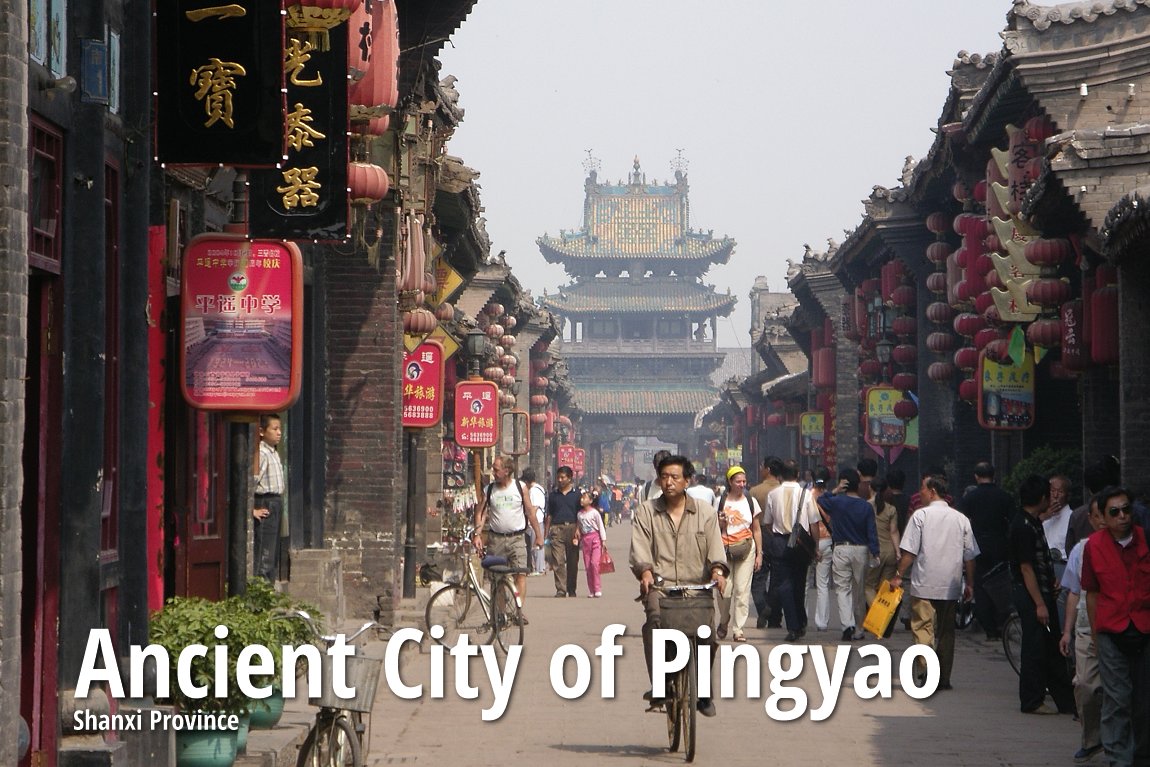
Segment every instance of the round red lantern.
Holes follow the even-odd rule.
[[[952,194],[955,200],[959,202],[968,202],[971,198],[971,191],[968,185],[959,179],[952,185]]]
[[[954,320],[953,325],[954,329],[959,335],[970,338],[986,326],[986,320],[980,315],[968,312],[965,312],[958,315]]]
[[[937,271],[928,275],[926,279],[926,285],[927,289],[936,294],[945,294],[946,290],[946,276],[944,271]]]
[[[508,331],[515,328],[517,324],[517,318],[513,315],[508,315],[503,318],[502,322]]]
[[[483,372],[483,377],[490,381],[497,381],[501,379],[505,372],[501,367],[493,365],[485,368]]]
[[[1001,317],[996,305],[991,305],[984,311],[982,315],[987,322],[993,324],[1001,322]]]
[[[505,313],[505,309],[503,305],[495,302],[491,302],[484,306],[484,312],[490,317],[499,317]]]
[[[977,348],[969,347],[963,347],[957,350],[954,355],[954,360],[955,366],[961,370],[966,371],[974,370],[977,367],[979,352]]]
[[[862,377],[869,378],[875,378],[881,373],[882,365],[877,359],[870,358],[860,361],[859,372]]]
[[[1005,362],[1009,354],[1009,341],[1003,337],[992,341],[987,344],[984,350],[987,358],[997,362]]]
[[[1053,135],[1053,128],[1047,117],[1040,115],[1036,115],[1025,122],[1023,128],[1025,139],[1028,143],[1038,143],[1043,141]]]
[[[984,278],[990,271],[994,270],[993,262],[988,253],[982,253],[975,258],[972,266],[972,270],[975,275],[980,278]]]
[[[987,252],[1000,252],[1003,250],[1001,242],[997,234],[995,233],[989,233],[983,242]]]
[[[936,353],[946,353],[952,351],[956,345],[956,339],[952,334],[945,332],[935,332],[928,335],[926,339],[927,348]]]
[[[515,382],[515,377],[509,374],[506,374],[501,377],[499,384],[505,388],[510,388]]]
[[[994,300],[992,295],[988,289],[976,295],[974,301],[974,306],[977,313],[985,317],[985,313],[988,308],[994,305]]]
[[[450,321],[454,319],[455,309],[453,305],[447,302],[444,302],[435,309],[435,315],[438,320],[443,321]]]
[[[972,301],[977,295],[985,290],[985,284],[982,279],[972,274],[958,283],[956,290],[956,294],[960,302],[967,302]]]
[[[504,335],[504,329],[499,323],[493,323],[488,325],[485,332],[491,339],[495,340]]]
[[[932,363],[928,368],[927,374],[932,381],[938,383],[944,383],[953,379],[956,373],[956,369],[953,363],[942,361]]]
[[[902,284],[894,288],[891,294],[891,300],[894,306],[904,308],[912,306],[915,302],[916,292],[913,286]]]
[[[547,396],[542,394],[535,394],[530,396],[530,403],[533,408],[546,408],[549,401]]]
[[[382,167],[371,163],[359,162],[349,162],[348,167],[348,182],[349,198],[352,203],[361,204],[369,204],[377,202],[387,195],[390,185],[388,175]]]
[[[517,356],[511,353],[503,354],[500,359],[501,364],[506,368],[511,368],[517,366],[519,361]]]
[[[917,323],[914,317],[904,315],[900,315],[892,320],[892,330],[898,337],[907,338],[915,335],[917,328]]]
[[[894,362],[900,365],[909,366],[914,364],[917,358],[917,346],[910,344],[900,344],[895,346],[892,352],[892,358]]]
[[[1027,243],[1024,250],[1024,256],[1028,262],[1037,266],[1049,268],[1055,268],[1071,259],[1073,255],[1073,249],[1071,243],[1066,238],[1036,238]]]
[[[917,377],[914,373],[898,372],[892,378],[892,385],[897,389],[904,391],[913,391],[917,389]]]
[[[943,234],[950,228],[950,219],[944,212],[934,212],[927,216],[925,222],[926,228],[931,232],[935,234]]]
[[[869,278],[862,281],[860,288],[861,293],[865,296],[872,296],[879,292],[881,284],[880,280],[876,278]]]
[[[1071,289],[1069,283],[1061,279],[1055,278],[1038,278],[1033,280],[1027,285],[1026,292],[1027,301],[1045,308],[1058,307],[1070,298]]]
[[[950,305],[946,302],[938,301],[928,305],[926,311],[926,316],[929,321],[939,324],[945,324],[951,322],[954,317],[954,311]]]
[[[1091,358],[1094,363],[1106,365],[1115,364],[1119,361],[1118,326],[1118,306],[1119,296],[1117,286],[1110,284],[1095,289],[1091,296],[1090,305],[1091,312],[1090,321]],[[1098,272],[1103,272],[1100,266]]]
[[[535,413],[531,413],[529,417],[531,422],[532,423],[538,425],[546,423],[547,418],[546,414],[541,412],[537,412]]]
[[[945,242],[938,241],[927,246],[926,251],[926,256],[931,263],[940,264],[944,264],[947,258],[954,250],[952,246]]]
[[[904,399],[895,403],[893,410],[895,416],[903,421],[908,421],[914,418],[918,415],[918,407],[912,400]]]
[[[772,427],[777,427],[785,425],[785,418],[783,414],[777,413],[772,413],[767,418],[767,426]]]
[[[1007,289],[998,272],[997,269],[993,269],[985,276],[984,281],[988,289],[997,289],[1005,291]]]
[[[544,376],[537,376],[532,380],[533,386],[539,389],[545,389],[548,385],[548,378]]]
[[[1003,333],[1000,329],[987,327],[977,332],[974,337],[974,346],[981,351],[993,341],[1003,337]]]
[[[987,183],[984,179],[977,181],[972,189],[971,194],[974,200],[979,203],[985,203],[987,194]]]
[[[958,394],[963,401],[972,402],[977,399],[978,387],[976,379],[972,378],[966,378],[960,382]]]
[[[960,213],[954,219],[954,231],[962,236],[979,237],[984,236],[985,230],[985,224],[982,216],[969,213]]]
[[[558,418],[558,423],[563,426],[570,427],[572,424],[571,419],[566,415],[560,415]]]
[[[812,360],[812,378],[813,384],[816,388],[825,389],[833,388],[836,384],[835,377],[836,370],[834,349],[829,347],[815,351]]]
[[[1032,345],[1047,348],[1056,348],[1061,344],[1062,336],[1062,324],[1060,319],[1048,318],[1041,318],[1034,321],[1027,327],[1026,338]]]

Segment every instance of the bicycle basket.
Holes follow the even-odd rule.
[[[367,713],[371,712],[375,698],[383,659],[362,655],[364,648],[356,646],[356,655],[345,658],[345,686],[355,689],[355,696],[345,699],[336,695],[332,683],[333,658],[325,653],[322,657],[322,692],[318,698],[308,700],[311,705]]]
[[[660,602],[660,628],[679,630],[688,636],[695,636],[699,627],[705,625],[714,629],[714,601],[712,595],[708,592],[697,596],[684,593],[662,595]]]

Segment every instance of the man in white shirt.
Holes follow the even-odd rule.
[[[771,569],[769,593],[778,595],[788,632],[784,641],[793,642],[805,634],[807,619],[805,608],[805,587],[809,557],[799,548],[789,548],[788,544],[794,524],[799,524],[810,532],[819,518],[810,493],[798,483],[798,463],[793,459],[787,459],[782,466],[782,483],[768,493],[763,519],[763,532],[770,530],[769,540],[764,542]]]
[[[940,664],[939,690],[951,690],[951,673],[953,666],[956,603],[959,598],[969,601],[973,597],[974,559],[980,554],[968,517],[946,504],[947,484],[942,476],[929,475],[923,479],[919,497],[929,505],[914,512],[908,523],[900,544],[901,554],[895,576],[890,580],[892,587],[900,588],[905,576],[910,573],[909,593],[911,597],[911,630],[916,643],[934,647]],[[915,675],[926,673],[920,660],[916,660]],[[961,581],[965,571],[966,583]]]
[[[534,507],[537,522],[541,529],[544,521],[546,502],[546,493],[536,480],[536,474],[533,468],[527,467],[521,472],[521,480],[528,491],[527,498]],[[543,547],[534,545],[538,543],[542,544],[542,541],[536,541],[534,528],[527,526],[527,540],[530,575],[541,575],[546,573],[547,568],[545,551]]]
[[[1064,560],[1068,553],[1066,549],[1066,537],[1070,519],[1073,510],[1069,503],[1069,496],[1071,489],[1071,480],[1063,474],[1055,474],[1049,478],[1050,489],[1049,494],[1050,500],[1047,513],[1041,518],[1048,545],[1051,550],[1057,550]]]
[[[514,575],[515,585],[522,602],[526,601],[526,571],[527,567],[526,528],[531,527],[535,534],[536,548],[542,548],[543,536],[533,507],[522,484],[514,478],[513,468],[507,458],[498,455],[491,464],[495,482],[488,485],[476,512],[474,541],[480,551],[506,558],[508,566],[524,570]]]
[[[685,490],[687,495],[703,502],[712,507],[716,507],[716,497],[714,492],[709,485],[705,474],[699,473],[694,476],[692,485]]]

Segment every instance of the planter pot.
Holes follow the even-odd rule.
[[[178,767],[229,767],[235,763],[237,752],[237,732],[233,730],[203,730],[199,731],[180,731],[176,733],[176,763]]]
[[[282,690],[275,689],[270,697],[260,700],[252,701],[250,712],[250,729],[270,729],[278,723],[283,713],[284,701]]]
[[[242,754],[246,753],[246,749],[250,725],[250,712],[242,715],[239,720],[239,726],[237,732],[237,753]]]

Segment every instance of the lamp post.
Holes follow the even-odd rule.
[[[891,361],[893,351],[895,344],[888,338],[884,334],[876,344],[875,349],[876,355],[881,367],[881,383],[887,383],[888,379],[889,366]]]
[[[480,364],[486,354],[488,341],[485,332],[476,327],[467,332],[464,342],[464,352],[467,358],[468,372],[468,380],[473,381],[481,381]],[[473,478],[477,502],[482,496],[482,474],[480,449],[472,448]]]

